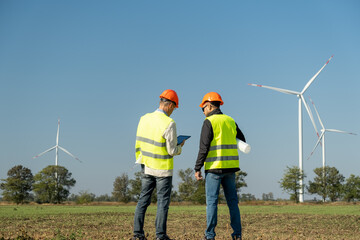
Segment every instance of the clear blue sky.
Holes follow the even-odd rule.
[[[246,83],[256,83],[300,91],[311,77],[320,69],[330,56],[335,56],[306,92],[306,97],[311,96],[315,103],[326,127],[360,133],[360,121],[358,92],[360,88],[360,1],[123,1],[21,1],[0,1],[0,178],[6,178],[8,169],[19,164],[31,169],[34,174],[55,161],[55,151],[36,159],[31,158],[55,144],[57,118],[61,119],[59,144],[81,159],[81,164],[60,151],[59,164],[66,167],[77,181],[72,194],[84,190],[98,194],[111,194],[115,177],[127,172],[131,178],[140,167],[134,167],[134,149],[136,129],[140,116],[157,108],[159,93],[168,88],[176,90],[180,99],[180,107],[171,115],[177,124],[178,133],[192,135],[184,147],[182,155],[175,158],[175,171],[194,167],[198,150],[200,131],[204,117],[198,106],[204,94],[214,90],[221,94],[225,103],[221,109],[236,120],[252,147],[250,155],[241,154],[240,167],[249,175],[245,178],[248,185],[242,192],[254,194],[261,199],[262,193],[273,192],[275,197],[289,197],[281,191],[278,181],[282,178],[286,166],[298,166],[297,97],[250,86]],[[360,175],[360,136],[329,133],[326,140],[328,165],[335,167],[347,178],[351,174]],[[305,182],[313,179],[313,169],[321,166],[321,152],[319,147],[311,160],[306,160],[317,139],[304,108],[304,170],[308,177]],[[305,195],[305,199],[313,199],[311,195]],[[175,186],[179,182],[176,173]]]

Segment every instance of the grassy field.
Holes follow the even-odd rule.
[[[93,205],[89,206],[73,205],[0,205],[0,239],[130,239],[132,235],[133,216],[135,209],[135,204],[127,205]],[[266,204],[240,205],[241,217],[243,228],[243,239],[360,239],[360,205],[348,204],[274,204]],[[206,225],[206,207],[190,205],[171,205],[169,210],[168,231],[169,236],[176,239],[201,239]],[[217,239],[230,239],[231,231],[228,212],[226,205],[220,205],[218,214]],[[151,205],[146,216],[145,229],[149,239],[155,239],[155,231],[154,224],[156,212],[156,206]]]

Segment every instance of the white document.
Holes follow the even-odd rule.
[[[246,154],[248,154],[251,150],[251,146],[248,144],[238,139],[237,140],[237,146],[239,150]]]

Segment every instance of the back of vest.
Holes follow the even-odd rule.
[[[210,148],[206,159],[204,164],[205,166],[205,170],[214,169],[237,168],[239,167],[239,157],[237,149],[236,134],[236,125],[234,120],[230,117],[224,114],[215,114],[207,118],[210,122],[213,129],[214,137],[210,145]]]
[[[162,112],[156,111],[155,112],[144,115],[140,120],[137,131],[136,142],[136,159],[141,158],[141,163],[150,168],[158,170],[169,170],[173,169],[173,157],[169,155],[166,149],[166,140],[162,136],[164,132],[169,125],[173,120]]]

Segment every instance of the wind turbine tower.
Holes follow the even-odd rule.
[[[303,96],[305,92],[328,63],[329,63],[333,56],[331,56],[328,60],[323,66],[307,83],[301,92],[294,91],[290,90],[267,86],[256,84],[248,84],[251,86],[261,87],[266,88],[277,91],[279,92],[297,96],[298,98],[298,114],[299,146],[299,168],[302,173],[303,169],[303,147],[302,114],[302,101],[304,105],[314,126],[315,126],[312,114]],[[304,200],[304,189],[303,180],[301,177],[300,181],[299,202],[303,202]]]

